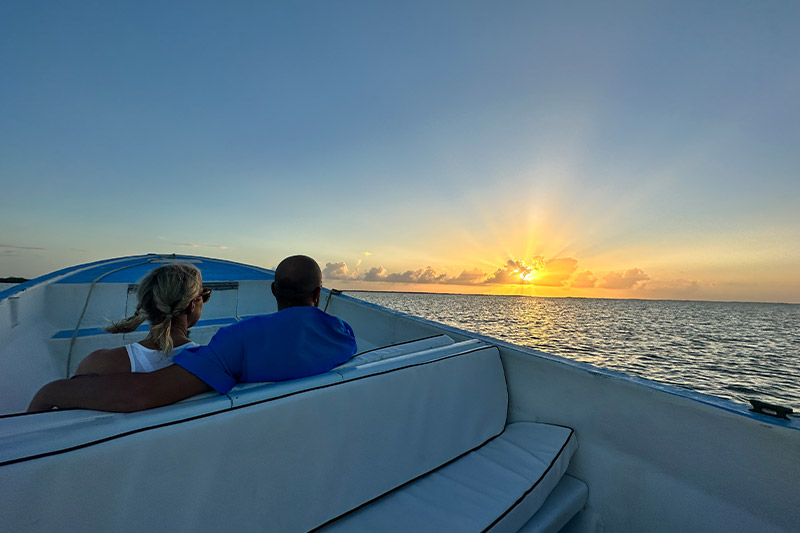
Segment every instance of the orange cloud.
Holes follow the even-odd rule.
[[[405,283],[431,284],[438,283],[446,283],[449,279],[445,273],[438,273],[430,266],[420,269],[414,271],[410,270],[400,273],[388,273],[384,267],[380,266],[372,268],[363,275],[362,281]],[[349,278],[353,280],[358,278]]]
[[[484,283],[489,284],[518,284],[522,282],[526,276],[532,276],[535,272],[533,268],[519,261],[509,259],[505,265],[485,280]]]
[[[657,292],[667,291],[668,286],[653,280],[640,268],[632,268],[622,272],[609,272],[599,280],[592,271],[585,270],[578,272],[578,261],[572,257],[547,259],[542,256],[536,256],[526,260],[508,259],[504,265],[489,274],[477,268],[462,271],[458,276],[452,277],[429,266],[422,268],[400,272],[389,272],[382,266],[373,267],[363,273],[357,268],[350,270],[345,262],[326,263],[323,273],[324,279],[335,280],[412,284],[441,284],[474,287],[485,285],[501,286],[506,285],[563,289],[585,289],[598,288],[614,290],[636,289]],[[696,290],[693,282],[680,282],[676,288],[688,292]]]
[[[577,260],[570,258],[562,258],[558,259],[553,259],[545,261],[541,267],[537,271],[537,275],[532,281],[533,285],[542,286],[557,287],[564,286],[577,268]]]
[[[634,287],[639,283],[650,279],[648,275],[638,268],[633,268],[628,270],[624,273],[610,272],[604,277],[602,282],[599,285],[600,288],[611,289],[630,289]]]
[[[482,283],[487,276],[487,274],[476,267],[475,269],[469,271],[465,270],[457,277],[447,279],[442,283],[461,285],[474,285]]]
[[[419,269],[415,271],[408,270],[402,273],[393,273],[386,276],[385,281],[389,282],[412,283],[440,283],[448,279],[446,274],[437,274],[429,265],[423,269]]]
[[[678,297],[689,298],[694,296],[700,291],[701,287],[699,281],[680,279],[675,280],[669,280],[663,281],[653,280],[642,283],[641,288],[647,292],[649,296],[653,297],[674,298]]]
[[[571,284],[572,287],[577,288],[594,288],[597,283],[597,279],[591,271],[583,271],[578,274]]]
[[[578,261],[573,258],[566,258],[546,259],[541,256],[536,256],[528,261],[516,260],[508,260],[505,265],[497,270],[484,281],[488,284],[516,284],[525,283],[538,286],[553,287],[559,287],[564,286],[577,268]]]

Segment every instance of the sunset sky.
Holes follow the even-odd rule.
[[[25,2],[0,2],[0,275],[33,277],[63,267],[104,258],[152,252],[211,256],[273,268],[286,255],[305,252],[321,262],[329,288],[632,298],[800,302],[800,1],[441,1]]]

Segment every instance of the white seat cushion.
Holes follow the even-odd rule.
[[[516,531],[530,519],[542,505],[562,477],[578,444],[571,428],[528,422],[518,422],[507,426],[503,433],[477,449],[414,481],[326,525],[324,531],[440,532],[445,531]]]
[[[575,516],[585,507],[588,496],[588,487],[584,482],[565,474],[540,509],[536,513],[517,533],[555,533],[561,530]]]
[[[454,343],[453,339],[444,334],[433,336],[395,344],[362,352],[356,355],[348,361],[333,370],[341,370],[358,366],[373,362],[434,348],[450,345]]]

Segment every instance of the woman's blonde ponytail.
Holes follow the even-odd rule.
[[[146,320],[151,323],[151,331],[149,336],[163,353],[168,354],[172,351],[173,343],[171,336],[171,322],[174,317],[179,316],[202,291],[202,281],[200,271],[191,264],[167,264],[154,269],[141,280],[137,291],[138,307],[133,315],[110,325],[106,330],[112,333],[126,333],[134,331]]]

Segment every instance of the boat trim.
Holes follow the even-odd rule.
[[[95,267],[105,263],[112,264],[127,260],[135,259],[148,256],[129,256],[113,259],[106,259],[65,268],[30,280],[16,285],[15,286],[0,292],[0,301],[38,285],[46,283],[58,278],[63,277],[71,273],[76,273],[81,270]],[[156,254],[147,254],[155,256],[156,258]]]
[[[134,255],[100,260],[73,266],[58,270],[15,285],[0,292],[0,302],[19,293],[40,285],[48,283],[58,283],[63,279],[75,274],[107,264],[109,268],[132,261],[141,260],[156,264],[173,261],[228,265],[253,271],[270,276],[274,276],[274,271],[260,267],[221,259],[179,254],[162,254],[150,253],[148,254]]]

